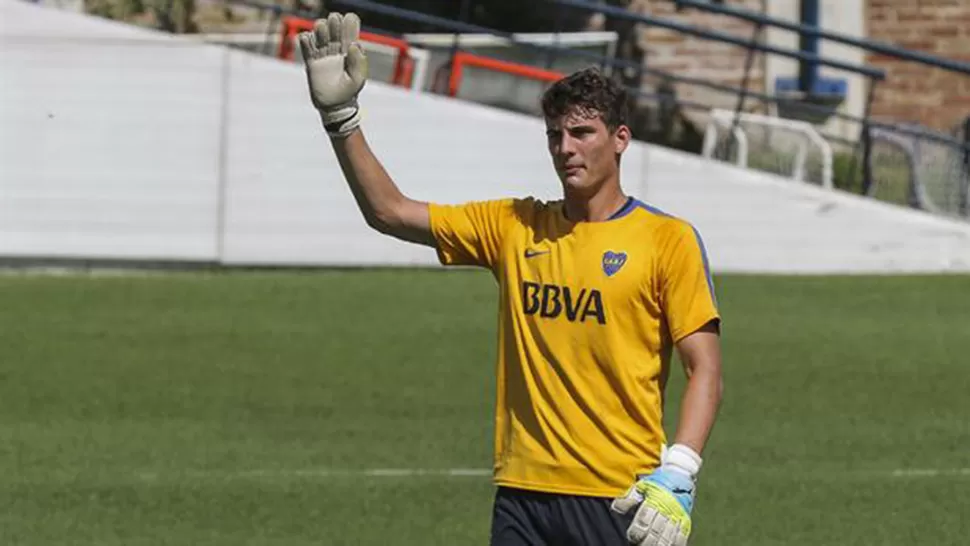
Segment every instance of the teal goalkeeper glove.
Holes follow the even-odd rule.
[[[348,135],[359,126],[361,119],[357,98],[366,81],[368,68],[367,59],[359,43],[360,19],[355,13],[331,13],[326,20],[316,20],[313,31],[300,32],[299,40],[306,69],[311,99],[314,106],[320,113],[326,131],[332,136],[343,137]]]
[[[649,475],[644,475],[621,497],[614,499],[611,506],[612,510],[621,514],[628,514],[633,508],[637,509],[632,522],[627,531],[627,538],[630,543],[640,546],[686,546],[691,530],[691,514],[695,497],[695,479],[702,463],[701,457],[688,446],[676,444],[669,449],[664,449],[661,458],[661,466]]]

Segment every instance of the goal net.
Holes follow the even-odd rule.
[[[795,180],[814,184],[827,188],[833,188],[833,152],[830,144],[807,122],[777,117],[715,109],[711,111],[703,146],[703,156],[732,163],[740,167],[750,168],[772,173]]]
[[[968,216],[968,194],[970,190],[970,183],[965,164],[965,152],[963,142],[948,135],[917,125],[905,125],[906,132],[880,128],[872,130],[872,182],[866,193],[879,199],[908,205],[932,212],[957,216]]]

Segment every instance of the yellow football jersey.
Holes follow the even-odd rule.
[[[674,343],[719,317],[706,255],[698,232],[689,224],[633,199],[607,221],[573,223],[566,218],[562,201],[546,203],[532,199],[474,202],[461,205],[430,205],[431,225],[441,263],[448,265],[475,265],[490,268],[499,283],[501,297],[498,352],[494,474],[496,485],[554,493],[613,497],[622,494],[639,473],[651,471],[659,462],[661,445],[666,442],[662,424],[663,392]]]

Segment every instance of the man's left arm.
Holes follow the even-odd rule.
[[[629,542],[642,546],[686,546],[691,530],[691,512],[694,504],[696,480],[702,464],[701,454],[713,427],[723,390],[718,320],[711,320],[694,332],[687,335],[675,344],[684,366],[688,379],[681,405],[680,417],[673,445],[663,451],[661,465],[653,473],[641,477],[624,495],[613,502],[613,510],[625,514],[636,507],[637,511],[627,533]]]
[[[702,453],[714,424],[723,393],[719,328],[717,321],[710,321],[697,331],[686,336],[677,343],[676,347],[687,376],[687,385],[682,399],[680,415],[673,444],[683,445],[692,449],[698,456]]]
[[[673,223],[670,235],[661,246],[660,295],[672,339],[685,368],[688,379],[681,406],[680,416],[673,444],[662,452],[661,465],[648,475],[644,475],[611,505],[614,510],[622,514],[637,509],[627,532],[628,541],[639,546],[686,546],[692,527],[691,514],[695,499],[697,478],[703,462],[701,456],[715,421],[722,394],[721,358],[719,333],[720,319],[706,253],[699,233],[688,223]]]

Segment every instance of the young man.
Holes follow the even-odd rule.
[[[300,37],[312,101],[319,111],[348,184],[369,226],[387,235],[436,248],[441,262],[490,268],[500,285],[501,309],[496,415],[494,475],[497,490],[493,511],[491,545],[685,545],[690,531],[690,516],[703,448],[714,422],[721,395],[719,316],[702,243],[692,226],[623,194],[619,180],[619,159],[631,140],[623,89],[594,70],[580,71],[554,84],[543,96],[548,148],[563,189],[563,200],[545,203],[530,199],[509,199],[454,205],[430,204],[409,199],[401,193],[368,146],[361,131],[357,97],[366,80],[367,60],[357,42],[360,22],[355,14],[332,14]],[[678,351],[689,376],[676,436],[669,450],[662,423],[663,395],[673,348]]]

